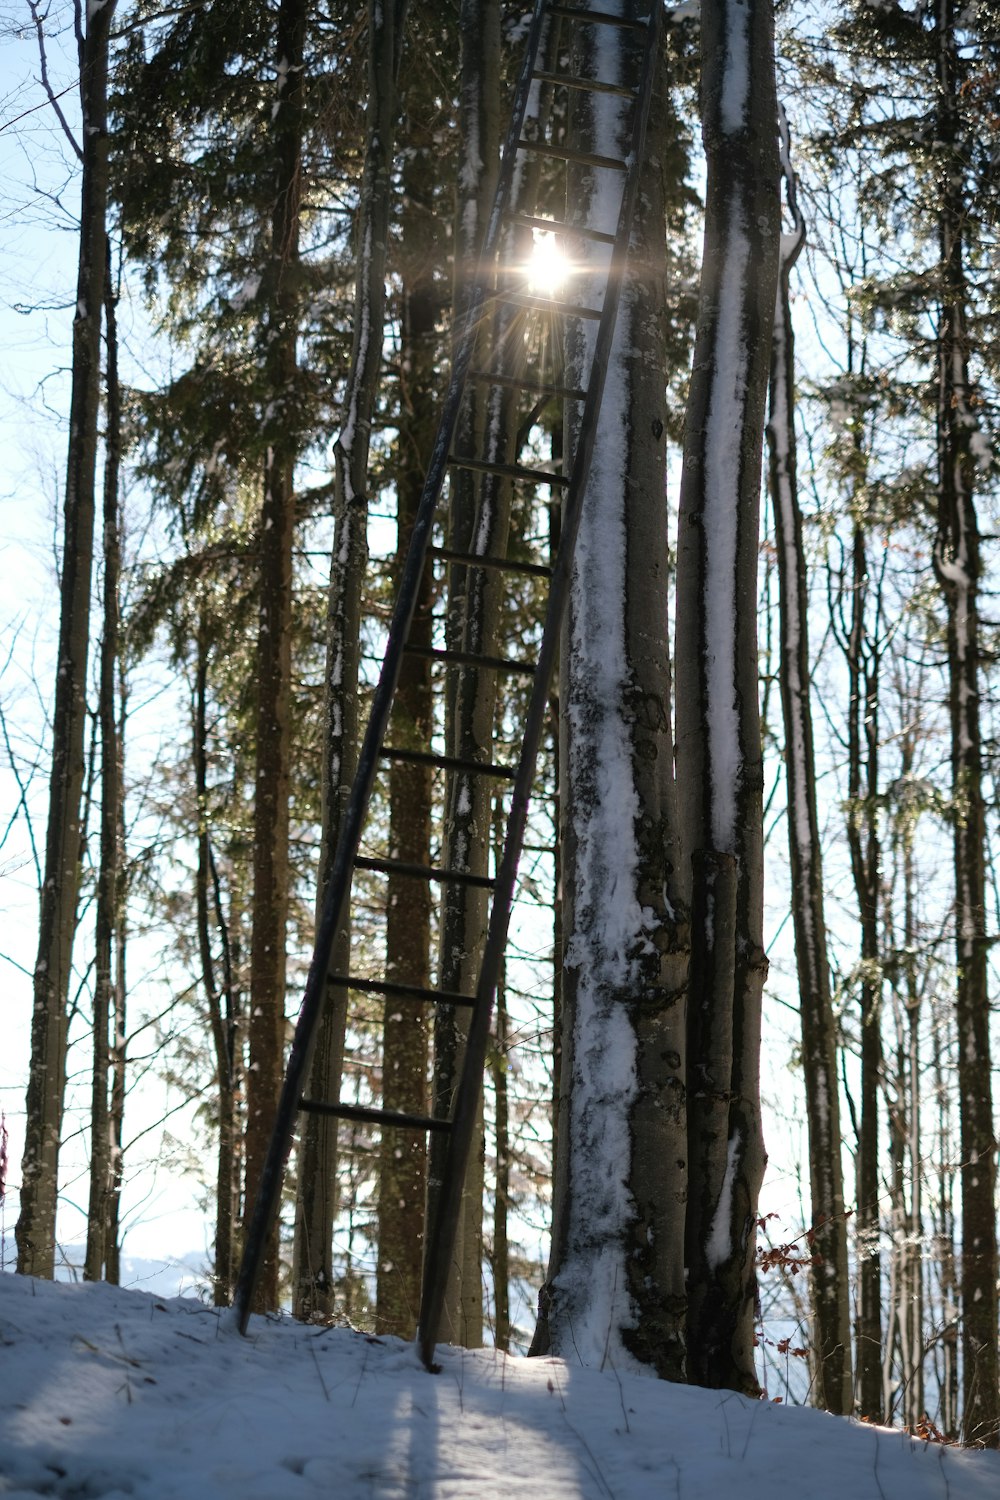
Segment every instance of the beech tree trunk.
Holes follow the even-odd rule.
[[[100,339],[106,277],[106,224],[108,189],[108,59],[115,0],[89,7],[80,54],[82,183],[77,290],[73,334],[69,435],[60,590],[60,625],[52,725],[52,754],[45,862],[40,905],[20,1207],[15,1233],[19,1273],[51,1277],[54,1271],[59,1152],[66,1076],[67,1009],[81,861],[81,807],[95,510],[95,489],[101,373]]]
[[[795,234],[783,237],[770,373],[770,477],[775,523],[780,609],[780,654],[779,677],[784,723],[790,872],[808,1129],[811,1208],[810,1236],[812,1301],[815,1330],[812,1354],[813,1402],[843,1415],[853,1410],[849,1274],[843,1178],[835,1022],[830,987],[810,696],[807,577],[797,485],[794,378],[794,341],[789,284],[791,272],[805,239],[805,227],[798,209],[786,127],[782,117],[783,162],[787,197],[795,222]]]
[[[306,0],[282,0],[278,14],[276,45],[276,94],[270,123],[275,161],[275,200],[271,233],[270,278],[265,358],[269,404],[265,426],[266,452],[260,535],[260,607],[257,656],[258,686],[254,823],[254,886],[251,948],[245,1152],[246,1184],[243,1225],[249,1225],[273,1127],[283,1073],[286,948],[289,872],[288,846],[291,725],[292,551],[295,526],[294,474],[299,445],[296,409],[302,128]],[[278,1307],[278,1222],[275,1218],[254,1298],[257,1312]]]
[[[699,322],[688,411],[679,524],[677,620],[678,789],[692,909],[688,1057],[689,1186],[687,1220],[689,1375],[696,1383],[758,1393],[754,1356],[756,1206],[765,1163],[759,1096],[761,996],[767,966],[762,944],[762,767],[757,688],[757,571],[761,453],[777,279],[780,222],[772,6],[763,0],[710,0],[702,5],[702,117],[707,166],[705,237]]]
[[[683,930],[680,924],[672,759],[670,659],[665,599],[668,574],[664,444],[665,399],[663,100],[653,103],[632,241],[591,470],[583,505],[560,669],[560,788],[563,951],[560,1086],[551,1258],[532,1350],[594,1367],[651,1368],[662,1377],[684,1377],[683,1207],[687,1183],[684,1103]],[[569,144],[581,152],[621,156],[631,113],[613,95],[583,95],[571,113]],[[626,30],[576,30],[580,50],[571,71],[613,83],[638,77],[637,44]],[[566,215],[571,222],[613,232],[618,200],[597,168],[571,172]],[[588,378],[593,330],[569,318],[565,346],[565,384],[578,387]],[[573,278],[573,299],[592,307],[604,282],[604,252],[595,250],[592,277],[582,268]],[[569,407],[565,450],[575,450],[579,408]]]

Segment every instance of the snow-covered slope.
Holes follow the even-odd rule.
[[[999,1500],[1000,1457],[942,1448],[821,1414],[565,1365],[561,1361],[507,1358],[493,1351],[440,1350],[441,1374],[424,1373],[410,1347],[396,1340],[255,1318],[246,1340],[232,1330],[228,1317],[189,1299],[169,1300],[105,1287],[53,1285],[2,1274],[0,1281],[0,1494],[7,1500],[50,1495],[72,1500],[313,1500],[466,1500],[570,1500],[781,1500]]]

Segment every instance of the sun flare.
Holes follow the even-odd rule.
[[[533,244],[527,267],[529,289],[539,295],[553,297],[562,291],[571,271],[570,261],[562,249],[555,234],[549,232],[534,230]]]

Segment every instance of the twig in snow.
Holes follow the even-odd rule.
[[[548,1389],[559,1397],[564,1420],[568,1429],[577,1441],[589,1460],[595,1477],[603,1488],[609,1500],[615,1500],[615,1496],[608,1483],[594,1454],[582,1435],[569,1420],[566,1403],[557,1377],[554,1370],[548,1381]]]
[[[360,1389],[360,1386],[365,1373],[368,1359],[368,1348],[366,1347],[363,1353],[363,1357],[361,1367],[351,1404],[352,1409],[356,1403]]]
[[[945,1491],[945,1500],[951,1500],[950,1483],[945,1473],[944,1460],[945,1462],[945,1445],[939,1445],[937,1451],[940,1471]]]
[[[611,1303],[612,1310],[609,1314],[608,1324],[600,1368],[602,1372],[608,1359],[614,1312],[615,1302],[617,1291],[618,1268],[616,1264],[613,1283]]]
[[[331,1399],[329,1391],[326,1385],[314,1346],[310,1343],[310,1352],[316,1367],[317,1373],[326,1401],[329,1403]]]
[[[730,1398],[726,1397],[721,1399],[719,1403],[719,1407],[725,1427],[726,1439],[726,1456],[732,1458],[732,1451],[731,1434],[726,1407]]]
[[[573,1343],[577,1358],[581,1365],[584,1363],[575,1338],[575,1332],[572,1315],[568,1315],[568,1319],[571,1338]]]
[[[879,1434],[875,1432],[874,1437],[875,1443],[873,1461],[873,1474],[878,1490],[882,1500],[887,1500],[878,1472],[879,1446]]]
[[[615,1495],[609,1484],[593,1451],[582,1434],[575,1427],[564,1413],[564,1419],[568,1428],[576,1439],[590,1463],[592,1471],[609,1500],[616,1500]]]
[[[751,1412],[751,1419],[748,1427],[744,1444],[740,1459],[741,1462],[745,1460],[753,1430],[757,1417],[757,1412],[759,1408],[755,1407]]]
[[[620,1405],[622,1410],[626,1433],[631,1434],[631,1429],[625,1404],[623,1386],[619,1373],[613,1361],[611,1361],[611,1368],[614,1374],[618,1388]]]

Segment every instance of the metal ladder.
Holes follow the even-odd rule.
[[[502,967],[529,802],[570,583],[581,505],[592,457],[636,202],[659,45],[661,0],[623,1],[622,14],[548,0],[536,0],[477,276],[456,339],[452,373],[395,603],[385,655],[331,872],[275,1122],[233,1299],[239,1328],[245,1333],[299,1112],[309,1111],[406,1130],[444,1132],[447,1142],[443,1174],[426,1242],[417,1346],[428,1370],[433,1363],[478,1112],[495,998]],[[519,568],[550,579],[543,631],[535,663],[516,663],[464,650],[430,648],[435,659],[477,670],[529,670],[532,679],[517,767],[385,745],[400,668],[408,646],[422,576],[429,555],[466,570]],[[469,1008],[471,1017],[450,1120],[303,1098],[327,987],[331,979],[352,991]],[[492,903],[474,996],[329,972],[335,940],[348,908],[354,873],[358,870],[404,873],[440,884],[462,880],[492,889]],[[511,797],[503,848],[495,880],[359,854],[376,777],[396,757],[509,784]],[[562,494],[558,550],[550,568],[432,545],[447,472],[457,468]],[[558,469],[498,461],[486,446],[480,454],[455,454],[453,444],[467,384],[520,391],[534,399],[579,403],[575,447]],[[602,306],[581,307],[564,297],[532,295],[503,262],[502,247],[514,227],[607,247]],[[615,232],[524,211],[514,200],[515,175],[533,155],[608,174],[621,185]],[[598,326],[587,380],[571,389],[525,367],[521,352],[510,374],[510,340],[490,338],[496,312],[505,308],[532,315],[593,319]],[[547,88],[620,95],[631,102],[630,144],[625,157],[596,156],[546,141],[537,113],[540,90]],[[551,27],[629,28],[642,36],[641,70],[634,87],[569,73],[561,66]]]

